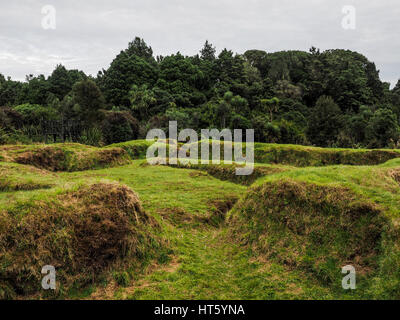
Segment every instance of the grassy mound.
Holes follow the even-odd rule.
[[[374,167],[342,167],[312,168],[293,170],[262,179],[255,184],[229,214],[228,220],[232,228],[232,236],[243,244],[251,246],[255,251],[269,259],[282,263],[293,269],[305,271],[313,278],[335,290],[341,290],[341,267],[352,264],[356,269],[359,288],[357,292],[361,297],[380,298],[400,298],[400,268],[399,195],[397,182],[390,176],[395,168],[388,166]],[[390,165],[397,164],[397,160]]]
[[[21,165],[13,163],[4,163],[0,162],[0,192],[22,191],[40,189],[45,189],[50,188],[54,185],[52,181],[54,177],[47,171],[39,169],[34,167]]]
[[[132,140],[134,141],[129,141],[110,145],[107,147],[114,148],[121,148],[125,150],[133,160],[136,159],[145,159],[147,150],[154,143],[144,140]]]
[[[17,295],[35,294],[41,291],[41,268],[46,265],[55,266],[57,274],[57,294],[61,294],[73,286],[80,286],[96,280],[111,265],[128,257],[132,261],[145,260],[159,244],[150,233],[150,229],[159,225],[143,211],[139,198],[130,188],[121,185],[99,183],[89,186],[85,186],[72,191],[55,194],[51,197],[47,196],[46,200],[38,199],[17,203],[0,213],[0,297],[7,298]]]
[[[242,201],[241,206],[232,222],[239,229],[244,228],[241,233],[246,235],[246,239],[250,242],[256,242],[258,248],[269,257],[276,258],[287,265],[308,269],[316,275],[327,281],[334,281],[339,265],[352,264],[359,270],[366,271],[373,268],[382,231],[386,223],[377,206],[367,202],[360,201],[346,189],[302,183],[290,180],[277,183],[267,183],[255,189]],[[243,218],[246,223],[242,226]]]
[[[40,168],[52,171],[78,171],[102,168],[125,164],[129,161],[129,157],[123,149],[119,148],[98,148],[72,143],[67,144],[41,145],[19,146],[0,146],[0,159],[4,161],[13,162],[30,165]]]

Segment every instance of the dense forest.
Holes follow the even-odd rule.
[[[41,142],[43,138],[41,133],[42,123],[51,120],[71,120],[81,127],[79,142],[94,145],[103,145],[146,137],[147,132],[152,128],[167,129],[169,120],[177,120],[179,129],[190,128],[197,130],[208,128],[254,129],[256,142],[284,143],[336,147],[397,148],[400,144],[400,80],[392,90],[389,84],[381,81],[375,64],[359,53],[346,50],[328,50],[323,52],[313,47],[309,52],[289,51],[270,53],[259,50],[250,50],[240,55],[226,49],[217,54],[216,49],[207,41],[197,56],[185,56],[178,52],[172,55],[154,57],[152,49],[141,38],[137,38],[117,55],[108,68],[99,72],[95,78],[77,70],[68,70],[59,64],[49,77],[28,75],[25,82],[15,81],[0,74],[0,144]]]

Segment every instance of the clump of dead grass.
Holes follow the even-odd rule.
[[[15,162],[20,164],[31,165],[41,168],[53,171],[61,171],[65,170],[66,166],[66,156],[63,150],[55,148],[49,147],[42,148],[26,151],[16,157]]]
[[[400,184],[400,169],[398,168],[394,169],[389,170],[389,176],[393,179],[398,183]]]

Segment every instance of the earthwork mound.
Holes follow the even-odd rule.
[[[41,290],[41,268],[46,265],[53,265],[57,270],[58,293],[66,290],[72,286],[83,285],[96,280],[110,265],[127,257],[131,260],[140,260],[160,244],[156,238],[154,231],[158,226],[154,219],[145,213],[135,192],[123,185],[100,183],[55,195],[47,200],[36,200],[18,204],[0,212],[0,297],[4,298],[35,293]]]

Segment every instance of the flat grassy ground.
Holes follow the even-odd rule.
[[[362,198],[368,199],[383,209],[383,214],[391,219],[394,225],[398,225],[400,202],[399,184],[400,160],[394,159],[382,164],[367,166],[350,166],[342,165],[324,166],[318,161],[318,167],[304,167],[304,161],[299,161],[299,167],[289,165],[296,165],[289,156],[285,156],[284,166],[267,161],[272,155],[259,157],[269,164],[259,163],[255,167],[265,167],[264,173],[250,186],[223,179],[200,168],[186,169],[163,166],[151,166],[143,159],[132,160],[127,164],[109,168],[71,172],[53,172],[10,162],[0,162],[0,211],[11,207],[23,209],[28,204],[51,199],[56,194],[98,182],[117,182],[134,190],[139,196],[145,211],[161,224],[160,235],[166,241],[167,253],[142,265],[139,269],[125,269],[120,264],[108,270],[100,281],[64,292],[58,297],[76,299],[339,299],[380,298],[363,290],[345,291],[334,285],[323,283],[301,268],[294,268],[274,259],[267,259],[253,246],[236,241],[232,234],[232,226],[222,218],[237,200],[243,198],[251,189],[269,182],[277,182],[287,179],[321,185],[346,187]],[[139,150],[132,150],[136,144],[131,142],[129,150],[122,145],[116,146],[126,150],[131,157],[143,158],[142,141]],[[397,151],[387,152],[383,150],[385,161],[387,153],[397,159]],[[362,150],[362,162],[366,161],[365,153],[370,151]],[[318,149],[319,155],[311,158],[319,159],[323,149]],[[271,145],[265,145],[261,148],[278,148]],[[39,298],[40,293],[29,297]],[[373,161],[378,161],[374,155]],[[351,161],[357,161],[352,156]],[[284,153],[288,152],[285,146]]]

